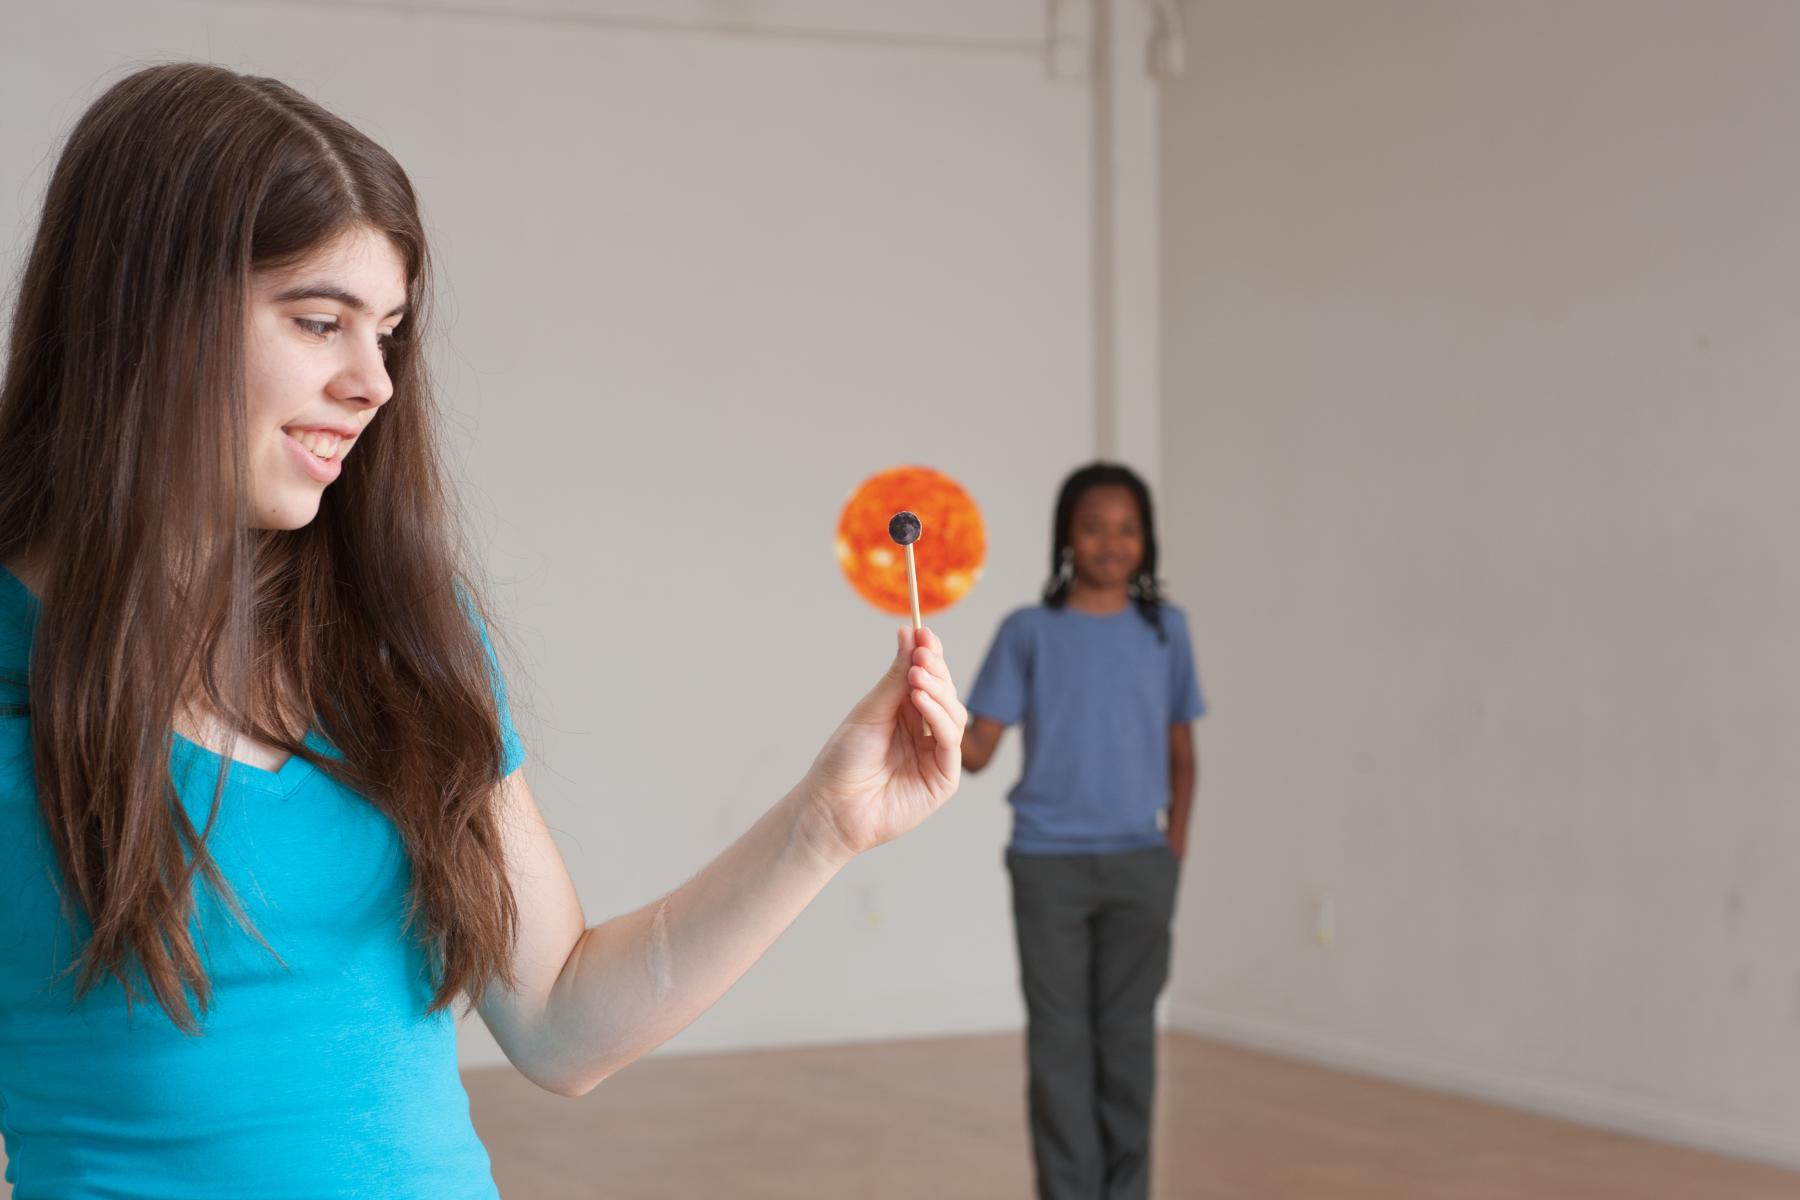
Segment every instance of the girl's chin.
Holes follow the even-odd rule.
[[[297,495],[285,497],[276,502],[260,503],[253,506],[251,518],[251,527],[258,530],[287,531],[300,529],[311,523],[317,517],[319,506],[319,495],[315,493],[309,497]]]

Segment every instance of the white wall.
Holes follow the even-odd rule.
[[[121,3],[8,7],[0,53],[0,268],[16,272],[57,139],[123,64],[196,56],[287,79],[361,125],[396,152],[421,190],[436,240],[446,338],[439,360],[475,527],[494,577],[535,791],[557,831],[592,920],[644,903],[684,880],[797,779],[836,720],[886,665],[890,622],[866,609],[837,574],[831,533],[848,490],[876,468],[922,460],[962,478],[985,508],[993,550],[982,586],[937,623],[966,684],[1000,615],[1037,587],[1056,479],[1091,449],[1086,84],[1046,78],[1038,0],[911,5],[588,4],[515,6],[512,14],[315,3]],[[696,1048],[1010,1028],[1020,1021],[1001,861],[1010,760],[967,785],[956,802],[917,834],[850,867],[738,989],[676,1044]],[[699,33],[634,21],[646,14],[714,23]],[[466,1040],[465,1062],[498,1060],[478,1028]],[[780,20],[844,35],[771,36]]]
[[[1800,974],[1787,915],[1800,909],[1796,659],[1795,412],[1800,10],[1780,3],[1438,3],[1190,2],[1189,72],[1164,94],[1164,374],[1163,529],[1176,593],[1194,616],[1213,713],[1202,726],[1206,774],[1182,909],[1173,1012],[1186,1027],[1763,1156],[1800,1162]],[[987,508],[994,553],[982,588],[939,623],[966,684],[999,614],[1035,588],[1050,490],[1110,418],[1093,410],[1090,103],[1085,84],[1044,78],[1037,0],[568,4],[110,3],[0,7],[0,268],[15,272],[58,135],[125,64],[193,56],[289,78],[386,142],[420,184],[437,240],[446,338],[439,362],[478,537],[495,576],[537,789],[595,919],[676,885],[798,775],[831,722],[884,659],[884,627],[835,576],[829,529],[845,490],[880,465],[922,459],[959,474]],[[853,866],[735,992],[676,1045],[699,1048],[1011,1027],[1019,1019],[998,854],[1016,743],[920,833]],[[1159,268],[1143,230],[1142,91],[1114,103],[1127,177],[1115,182],[1115,446],[1141,459],[1148,429],[1143,288]],[[1331,896],[1337,941],[1317,944],[1313,905]],[[765,527],[754,542],[720,533],[750,511]],[[466,1060],[495,1061],[478,1032]]]
[[[1189,1028],[1800,1164],[1800,796],[1800,562],[1794,458],[1800,426],[1800,6],[1714,0],[1473,3],[1212,0],[1189,5],[1190,70],[1164,97],[1166,512],[1177,589],[1191,600],[1213,713],[1204,724],[1205,777],[1182,913],[1174,1014]],[[1315,942],[1312,902],[1335,898],[1336,944]]]

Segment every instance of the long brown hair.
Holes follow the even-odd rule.
[[[366,136],[284,84],[195,63],[143,69],[112,86],[83,114],[56,163],[17,299],[0,402],[0,559],[29,552],[46,567],[27,687],[37,789],[72,921],[87,926],[75,970],[79,996],[110,975],[133,1000],[148,997],[191,1032],[212,995],[192,930],[196,886],[211,886],[243,918],[206,846],[225,780],[223,763],[207,821],[196,826],[174,791],[169,761],[176,715],[199,695],[227,725],[302,757],[367,797],[399,827],[411,860],[410,931],[428,952],[438,1009],[509,975],[517,924],[493,801],[503,753],[490,661],[472,620],[481,612],[434,447],[434,411],[422,353],[428,251],[414,193],[398,162]],[[359,440],[355,460],[324,496],[316,520],[295,531],[252,531],[247,518],[244,336],[251,272],[287,265],[359,225],[385,233],[406,265],[410,310],[388,353],[394,395]],[[303,742],[309,722],[343,757],[320,756]]]

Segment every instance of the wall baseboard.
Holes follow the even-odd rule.
[[[1438,1060],[1332,1033],[1259,1018],[1216,1012],[1198,1004],[1170,1003],[1167,1028],[1247,1048],[1582,1123],[1619,1132],[1800,1170],[1800,1134],[1748,1126],[1678,1107],[1591,1091],[1564,1083]]]

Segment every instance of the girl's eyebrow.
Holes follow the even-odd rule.
[[[372,307],[350,291],[334,284],[319,283],[303,285],[284,291],[273,298],[278,303],[310,299],[328,299],[344,304],[368,315],[373,315]],[[385,315],[384,320],[406,315],[409,307],[403,303]]]

